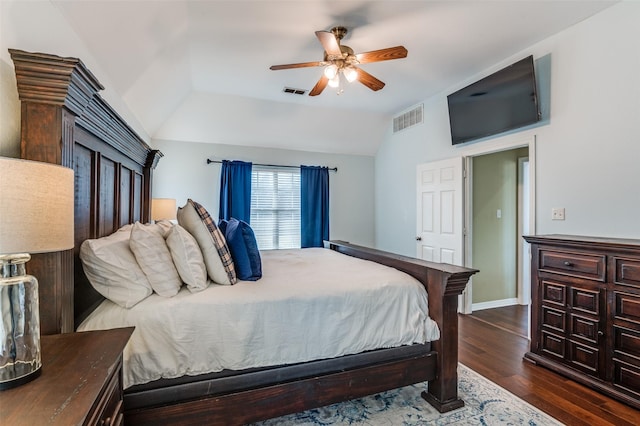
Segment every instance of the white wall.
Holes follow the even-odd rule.
[[[206,157],[243,159],[248,161],[290,164],[326,165],[339,168],[338,173],[330,173],[331,205],[331,238],[342,239],[369,246],[374,243],[373,156],[338,155],[221,145],[187,143],[175,141],[153,141],[165,154],[157,169],[153,189],[156,196],[176,197],[181,203],[189,197],[199,200],[217,216],[219,173],[219,165],[206,165]],[[0,156],[20,157],[20,103],[17,92],[13,63],[8,52],[9,48],[80,58],[106,88],[100,95],[148,142],[150,138],[123,101],[123,94],[113,91],[114,85],[110,82],[86,45],[69,26],[57,7],[47,0],[0,0]],[[368,128],[384,127],[382,115],[375,115],[377,119],[368,118]],[[163,134],[172,136],[170,121],[163,129]],[[349,129],[352,133],[346,132],[344,140],[353,140],[354,129]],[[253,132],[252,135],[266,139],[267,135]],[[316,113],[312,118],[314,122],[322,122]],[[189,135],[179,135],[182,140],[189,140]],[[249,138],[246,143],[263,141]],[[290,120],[295,122],[298,117],[291,115]],[[218,133],[217,140],[223,140]],[[364,115],[358,120],[365,121]]]
[[[159,140],[154,140],[152,145],[165,155],[159,162],[154,175],[152,197],[167,198],[176,198],[178,205],[183,205],[189,197],[202,204],[213,217],[218,217],[219,205],[220,164],[206,164],[207,158],[214,160],[239,160],[265,164],[292,165],[318,165],[338,168],[338,172],[330,172],[330,238],[349,241],[360,245],[373,246],[374,240],[374,158],[369,156],[345,155],[215,144]]]
[[[60,56],[80,58],[106,89],[99,94],[134,128],[144,140],[150,140],[142,127],[123,102],[121,96],[110,89],[113,86],[106,77],[83,42],[70,27],[57,8],[48,1],[28,1],[0,0],[0,156],[20,157],[20,103],[18,98],[14,68],[8,49],[11,48],[33,52],[52,53]]]
[[[376,227],[376,247],[415,256],[416,201],[415,175],[418,164],[461,155],[469,148],[476,150],[492,142],[484,141],[451,147],[446,95],[523,57],[533,53],[534,59],[550,56],[550,120],[543,125],[520,133],[513,138],[536,137],[536,232],[541,234],[556,233],[616,237],[640,238],[640,77],[640,2],[622,2],[559,34],[536,44],[479,75],[475,76],[424,102],[425,123],[395,135],[387,134],[375,160]],[[552,207],[565,207],[566,221],[551,221]]]
[[[289,149],[299,141],[304,141],[305,151],[365,155],[374,156],[385,130],[391,123],[390,115],[366,111],[350,111],[339,108],[318,107],[296,103],[298,99],[290,102],[278,101],[270,101],[233,95],[192,92],[184,100],[171,114],[153,136],[154,139],[175,140],[232,145]]]

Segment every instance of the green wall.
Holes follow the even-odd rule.
[[[481,271],[473,279],[472,304],[513,298],[517,298],[517,249],[518,245],[517,228],[517,219],[518,213],[517,204],[518,158],[527,156],[528,149],[524,148],[474,157],[472,169],[473,173],[472,184],[472,233],[472,266]],[[497,217],[500,209],[500,218]]]

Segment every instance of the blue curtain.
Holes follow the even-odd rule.
[[[301,247],[323,247],[323,240],[329,240],[329,171],[327,167],[309,166],[301,166]]]
[[[219,219],[223,219],[228,220],[232,217],[250,223],[251,189],[251,179],[252,163],[248,162],[222,160],[219,214]]]

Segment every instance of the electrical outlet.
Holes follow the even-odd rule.
[[[552,220],[565,220],[565,209],[563,208],[552,208]]]

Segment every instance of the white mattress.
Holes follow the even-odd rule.
[[[162,378],[172,378],[220,371],[224,369],[238,370],[246,368],[279,365],[334,357],[380,348],[385,348],[437,340],[439,336],[437,325],[428,316],[427,294],[423,286],[412,277],[397,270],[325,249],[278,250],[262,252],[263,278],[255,282],[241,281],[233,286],[212,285],[202,292],[192,294],[184,287],[175,297],[167,298],[154,294],[128,310],[106,299],[80,326],[77,331],[82,331],[132,326],[136,328],[124,352],[124,388]]]

